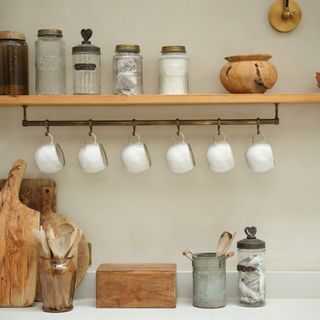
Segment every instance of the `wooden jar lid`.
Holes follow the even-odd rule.
[[[20,40],[25,41],[26,39],[25,35],[21,33],[13,31],[0,31],[0,40],[10,39],[15,40]]]

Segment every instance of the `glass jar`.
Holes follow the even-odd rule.
[[[28,47],[26,42],[25,35],[17,32],[7,31],[0,31],[0,95],[24,95],[28,94],[29,87],[28,84]]]
[[[73,309],[73,301],[76,279],[76,267],[72,257],[68,258],[56,259],[45,258],[41,257],[39,265],[39,273],[43,305],[42,309],[47,312],[65,312]]]
[[[138,95],[143,93],[143,82],[142,61],[142,57],[140,54],[140,47],[137,45],[122,45],[124,44],[116,46],[115,54],[113,60],[113,70],[114,90],[114,94],[121,95]]]
[[[81,34],[84,39],[81,44],[72,48],[73,62],[73,90],[74,94],[101,94],[101,80],[100,76],[101,62],[101,53],[100,48],[90,44],[92,43],[88,40],[92,37],[92,29],[82,29]]]
[[[266,277],[265,254],[266,251],[265,246],[265,242],[256,238],[255,235],[258,230],[254,227],[246,227],[245,232],[248,238],[238,241],[237,245],[238,251],[238,262],[237,269],[239,274],[238,283],[238,301],[240,305],[251,307],[257,307],[265,305],[266,299]]]
[[[188,94],[189,89],[188,72],[188,57],[186,53],[186,48],[183,46],[164,46],[161,51],[160,64],[160,94]]]
[[[65,44],[62,38],[62,31],[57,29],[42,29],[38,31],[38,38],[35,43],[35,52],[36,74],[36,93],[40,95],[62,95],[66,94],[66,72],[65,49]]]

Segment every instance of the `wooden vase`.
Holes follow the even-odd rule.
[[[274,65],[268,61],[273,57],[268,54],[255,54],[253,55],[244,55],[225,57],[228,63],[222,67],[220,74],[220,80],[225,89],[232,93],[263,93],[267,90],[273,87],[277,79],[277,71]]]

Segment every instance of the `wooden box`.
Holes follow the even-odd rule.
[[[103,264],[98,267],[96,275],[96,307],[99,308],[176,308],[176,264]]]

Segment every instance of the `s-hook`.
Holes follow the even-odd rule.
[[[46,120],[45,121],[45,127],[46,129],[45,136],[49,136],[50,127],[50,123],[48,119]]]
[[[260,135],[260,122],[261,124],[260,118],[257,118],[256,122],[257,126],[257,135]]]
[[[136,136],[136,120],[134,119],[132,119],[132,129],[133,127],[132,132],[132,136]]]
[[[91,138],[93,131],[93,120],[91,119],[90,118],[88,123],[89,127],[89,132],[88,134]]]
[[[176,120],[177,133],[175,133],[179,136],[181,132],[180,131],[180,121],[178,117]]]
[[[217,126],[218,136],[222,135],[221,134],[221,129],[220,131],[221,127],[221,120],[219,117],[217,120]]]

